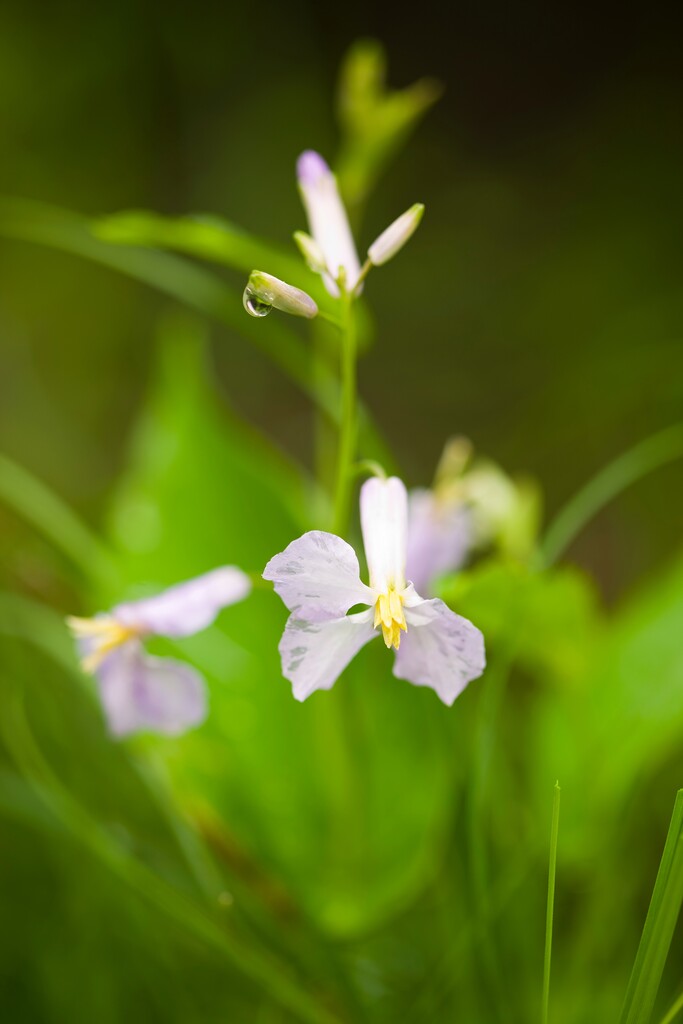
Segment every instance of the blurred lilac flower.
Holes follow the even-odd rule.
[[[323,158],[316,151],[308,150],[300,155],[297,164],[297,178],[311,233],[296,232],[294,237],[310,268],[317,273],[321,273],[328,292],[337,298],[340,293],[339,282],[343,279],[343,286],[350,293],[359,292],[364,278],[372,266],[380,266],[392,258],[403,246],[417,229],[424,212],[423,204],[415,204],[392,223],[369,247],[367,263],[361,267],[346,211],[338,190],[336,178]]]
[[[407,575],[420,592],[430,595],[437,577],[460,570],[473,551],[495,546],[506,555],[524,560],[532,550],[538,528],[540,501],[537,489],[529,480],[513,480],[491,460],[474,456],[471,443],[464,437],[454,437],[446,444],[437,468],[433,488],[412,490],[409,497],[409,517]]]
[[[407,556],[407,574],[416,588],[423,593],[431,594],[434,582],[438,577],[461,568],[465,562],[473,544],[473,526],[471,512],[466,503],[459,499],[451,500],[436,490],[414,489],[409,494],[409,518]]]
[[[251,582],[248,576],[236,567],[225,566],[175,586],[153,597],[118,605],[108,613],[89,618],[68,617],[67,622],[76,640],[84,671],[96,675],[101,701],[110,730],[117,738],[145,729],[168,735],[177,735],[203,721],[206,715],[206,696],[204,680],[194,668],[170,658],[156,658],[146,653],[142,645],[143,639],[155,635],[170,638],[187,637],[209,626],[222,608],[242,600],[251,591]]]
[[[381,631],[386,646],[397,651],[392,674],[416,685],[432,687],[444,703],[451,705],[469,681],[481,675],[485,666],[483,635],[475,626],[449,609],[441,600],[424,600],[406,579],[408,501],[405,487],[398,478],[372,478],[363,485],[360,499],[362,532],[371,585],[361,582],[358,558],[348,543],[333,534],[317,531],[304,534],[269,562],[262,576],[271,582],[291,613],[279,647],[284,677],[292,682],[295,699],[303,700],[317,689],[330,689],[355,654]],[[368,609],[347,615],[354,605],[365,605]]]

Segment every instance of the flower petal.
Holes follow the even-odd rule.
[[[329,293],[336,297],[340,293],[335,282],[341,269],[345,269],[347,289],[352,289],[357,282],[360,272],[360,265],[344,205],[338,191],[336,179],[325,161],[318,153],[309,150],[302,153],[297,162],[297,177],[312,236],[322,251],[330,274],[324,275],[324,283]]]
[[[426,600],[406,608],[407,632],[403,638],[395,659],[393,674],[418,686],[432,687],[444,703],[451,705],[469,682],[481,675],[485,667],[484,639],[480,631],[466,619],[456,614],[440,600]]]
[[[209,626],[222,608],[242,600],[251,592],[251,582],[248,576],[236,567],[224,566],[170,588],[153,597],[116,606],[112,612],[113,617],[122,624],[143,632],[174,638],[191,635]]]
[[[379,634],[373,628],[372,611],[365,611],[331,620],[314,622],[291,615],[287,623],[279,647],[282,660],[282,673],[293,685],[293,696],[301,702],[316,690],[330,689],[344,669],[363,646]]]
[[[361,581],[357,556],[349,544],[333,534],[321,531],[310,531],[289,544],[287,548],[269,561],[262,577],[273,582],[276,590],[289,610],[296,613],[298,618],[314,621],[337,618],[345,614],[354,604],[373,604],[373,594]]]
[[[420,593],[429,593],[431,584],[439,575],[456,570],[462,566],[473,541],[471,517],[469,511],[463,503],[438,500],[432,491],[424,489],[410,491],[409,500],[407,554],[407,577]]]
[[[368,249],[368,256],[373,266],[380,266],[389,261],[406,243],[417,229],[424,213],[424,204],[416,203],[387,227]]]
[[[383,594],[392,585],[401,590],[405,585],[408,518],[406,489],[402,481],[396,477],[385,479],[374,477],[363,483],[360,496],[361,524],[367,562],[370,575],[370,587]]]
[[[110,732],[118,738],[144,729],[170,736],[178,735],[202,722],[206,716],[206,692],[203,678],[193,667],[169,658],[158,658],[147,655],[138,643],[129,643],[109,654],[96,673],[100,695]]]

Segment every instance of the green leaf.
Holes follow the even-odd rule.
[[[545,681],[571,682],[590,666],[595,643],[598,638],[601,618],[594,587],[586,575],[572,566],[539,574],[516,562],[491,560],[441,580],[439,592],[443,599],[478,625],[484,633],[490,646],[510,645],[515,653],[515,660]]]
[[[86,218],[50,205],[20,199],[1,197],[0,202],[0,235],[44,245],[77,255],[116,270],[152,287],[216,321],[257,347],[322,410],[336,423],[340,417],[340,390],[336,374],[324,365],[314,366],[308,349],[280,316],[271,315],[265,323],[248,316],[242,307],[242,289],[236,290],[215,275],[191,261],[166,252],[129,245],[110,244],[95,236]],[[367,410],[361,406],[359,410],[360,432],[364,455],[377,459],[388,467],[394,463],[392,457],[375,427]],[[371,330],[367,316],[365,334]]]
[[[324,287],[320,276],[310,271],[301,257],[274,244],[262,240],[220,217],[206,214],[171,217],[148,211],[131,210],[113,214],[91,221],[91,228],[96,237],[111,244],[170,250],[218,263],[243,273],[247,277],[255,269],[264,271],[304,290],[314,298],[320,308],[332,314],[336,313],[337,305]]]
[[[620,1024],[649,1024],[674,931],[683,901],[683,790],[678,791],[668,834],[649,908],[620,1019]]]
[[[0,500],[44,535],[86,579],[95,580],[102,586],[115,585],[118,575],[116,564],[102,542],[88,530],[63,502],[38,480],[20,466],[0,454]]]
[[[390,90],[385,87],[386,57],[382,45],[374,40],[360,40],[349,49],[341,69],[338,93],[338,115],[343,131],[342,147],[336,168],[342,192],[351,209],[362,205],[388,164],[441,94],[441,85],[430,79],[423,79],[402,90]]]

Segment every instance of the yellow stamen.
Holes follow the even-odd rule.
[[[400,646],[401,631],[408,631],[403,606],[403,597],[392,585],[387,592],[379,595],[375,605],[374,628],[381,627],[383,638],[387,648],[393,647],[398,650]]]
[[[103,616],[91,619],[72,617],[66,619],[67,624],[77,639],[86,639],[92,642],[92,648],[81,660],[81,665],[84,671],[88,673],[94,672],[110,652],[116,648],[140,635],[139,629],[121,624],[111,617]]]

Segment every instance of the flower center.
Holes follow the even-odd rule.
[[[111,651],[125,643],[140,636],[140,630],[120,623],[113,618],[104,616],[95,618],[86,618],[68,617],[67,622],[74,635],[81,643],[82,656],[81,665],[85,672],[91,673],[97,669],[104,659]]]
[[[391,585],[387,592],[380,594],[375,605],[374,628],[381,627],[384,641],[387,648],[394,647],[397,651],[400,646],[401,631],[408,631],[403,606],[403,596]]]

